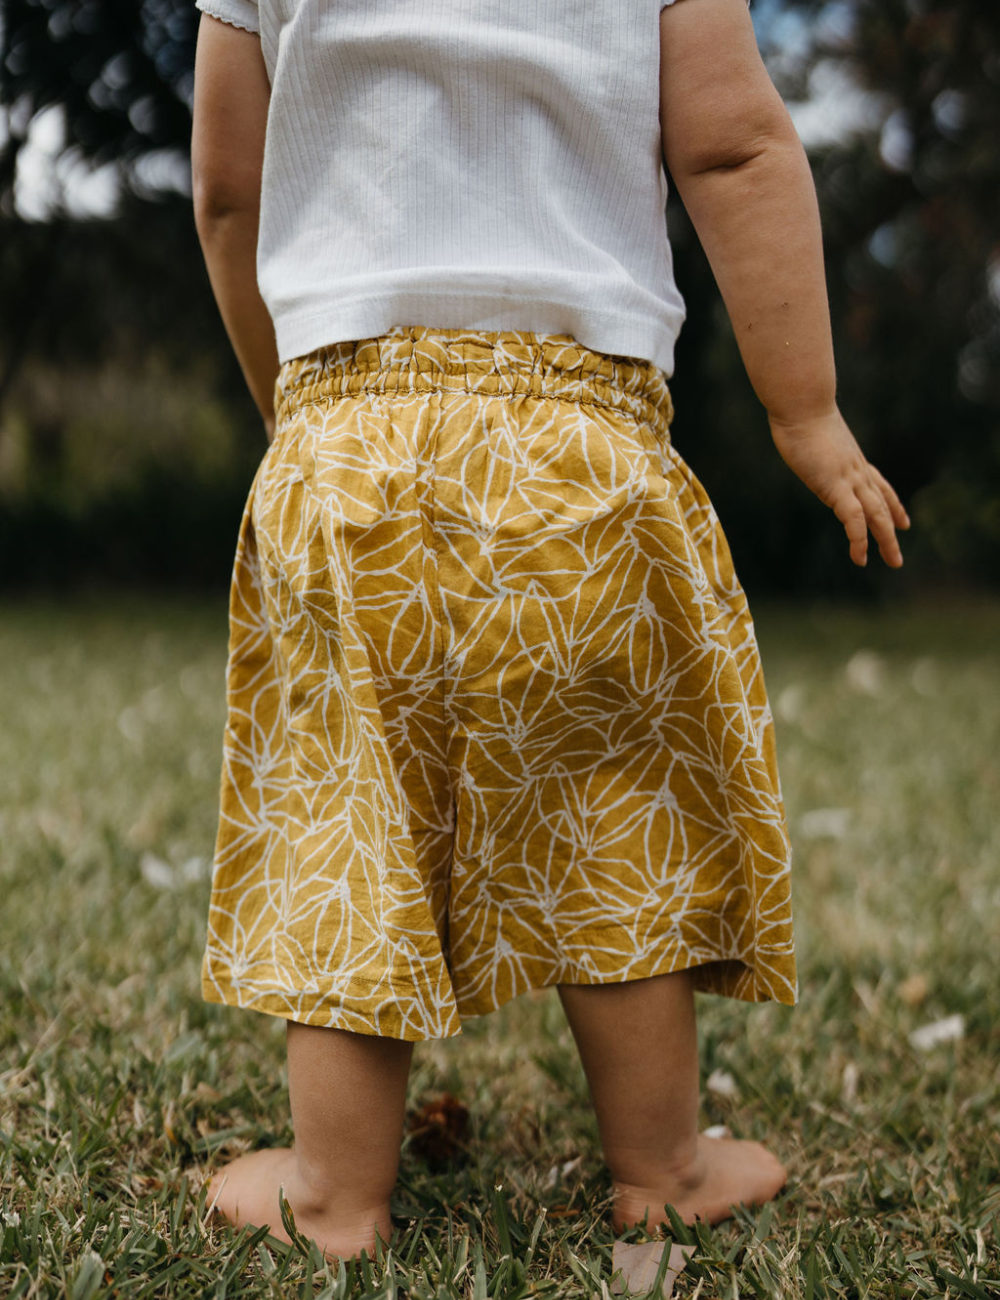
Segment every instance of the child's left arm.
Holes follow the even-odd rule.
[[[265,129],[271,91],[258,35],[202,13],[196,48],[192,149],[192,178],[195,222],[211,284],[225,326],[252,395],[263,416],[269,441],[274,431],[274,390],[280,366],[273,323],[257,287],[256,256]]]

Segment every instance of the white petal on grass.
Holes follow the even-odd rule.
[[[817,808],[803,813],[798,820],[798,828],[801,835],[806,838],[828,838],[842,839],[848,834],[852,817],[852,810],[848,808]]]
[[[736,1098],[740,1093],[735,1079],[729,1072],[719,1069],[715,1069],[710,1074],[706,1082],[707,1089],[715,1095],[730,1098]]]
[[[180,877],[187,881],[196,881],[205,878],[208,873],[208,864],[206,858],[199,856],[192,856],[183,863],[179,870]]]
[[[844,1067],[842,1078],[842,1099],[849,1104],[855,1100],[861,1072],[855,1062],[848,1062]]]
[[[929,1050],[940,1044],[959,1040],[964,1037],[964,1018],[960,1013],[923,1025],[909,1034],[909,1042],[915,1048],[922,1051]]]
[[[569,1160],[553,1165],[548,1172],[545,1181],[545,1187],[550,1189],[554,1187],[560,1178],[565,1179],[580,1168],[583,1156],[579,1155]]]
[[[709,1138],[716,1139],[732,1138],[731,1130],[724,1124],[710,1126],[703,1131],[702,1135]]]
[[[783,689],[778,695],[775,706],[775,711],[782,720],[795,723],[801,716],[806,693],[805,688],[801,683],[793,683]]]
[[[120,733],[133,744],[141,743],[144,733],[143,722],[138,709],[134,706],[126,706],[120,713],[117,720],[117,726]]]
[[[843,672],[847,685],[855,692],[874,696],[881,693],[884,687],[885,669],[883,658],[875,652],[867,649],[860,649],[848,661]]]
[[[145,852],[140,859],[140,871],[143,879],[154,888],[161,889],[172,889],[176,887],[177,877],[174,868],[165,860],[150,852]]]
[[[73,1300],[91,1300],[99,1292],[104,1279],[105,1265],[102,1257],[90,1248],[82,1257],[76,1270],[69,1292]]]
[[[188,858],[179,866],[175,866],[152,852],[144,852],[140,859],[140,873],[147,883],[158,889],[174,889],[182,882],[200,881],[210,874],[210,861],[200,854]]]

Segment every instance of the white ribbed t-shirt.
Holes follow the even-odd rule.
[[[669,376],[685,308],[674,279],[665,215],[667,192],[659,125],[659,15],[665,0],[314,0],[196,0],[197,9],[259,34],[271,91],[265,139],[257,260],[258,287],[273,319],[281,362],[330,343],[377,336],[395,325],[569,333],[588,349],[650,360]]]

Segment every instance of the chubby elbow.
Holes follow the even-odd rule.
[[[775,92],[761,97],[761,102],[743,111],[739,116],[720,113],[714,123],[710,118],[697,133],[664,142],[664,161],[674,178],[680,180],[709,173],[737,172],[749,167],[765,157],[790,151],[802,152],[801,142],[786,108]]]
[[[216,141],[197,129],[197,124],[192,140],[191,163],[192,196],[196,225],[209,224],[235,216],[259,211],[262,173],[262,156],[247,157],[227,142]]]
[[[249,183],[246,178],[223,177],[215,176],[209,178],[194,172],[192,179],[192,191],[195,222],[198,230],[236,216],[258,213],[260,204],[260,186],[258,177],[256,183]]]
[[[711,173],[737,172],[751,165],[769,153],[775,146],[775,141],[768,138],[760,138],[752,143],[748,142],[741,147],[721,150],[717,155],[694,160],[684,169],[684,174],[691,177]]]

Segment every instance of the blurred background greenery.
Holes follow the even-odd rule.
[[[0,590],[63,589],[112,584],[222,588],[228,579],[242,502],[266,443],[213,302],[191,211],[189,151],[197,11],[192,0],[0,0]],[[755,0],[753,11],[762,51],[810,152],[822,207],[842,409],[869,456],[898,488],[914,519],[902,574],[851,566],[839,524],[788,472],[770,443],[764,413],[748,384],[711,274],[675,195],[667,212],[679,280],[689,308],[673,381],[676,444],[710,491],[730,539],[739,572],[750,593],[861,597],[998,586],[1000,575],[1000,7],[977,0]]]

